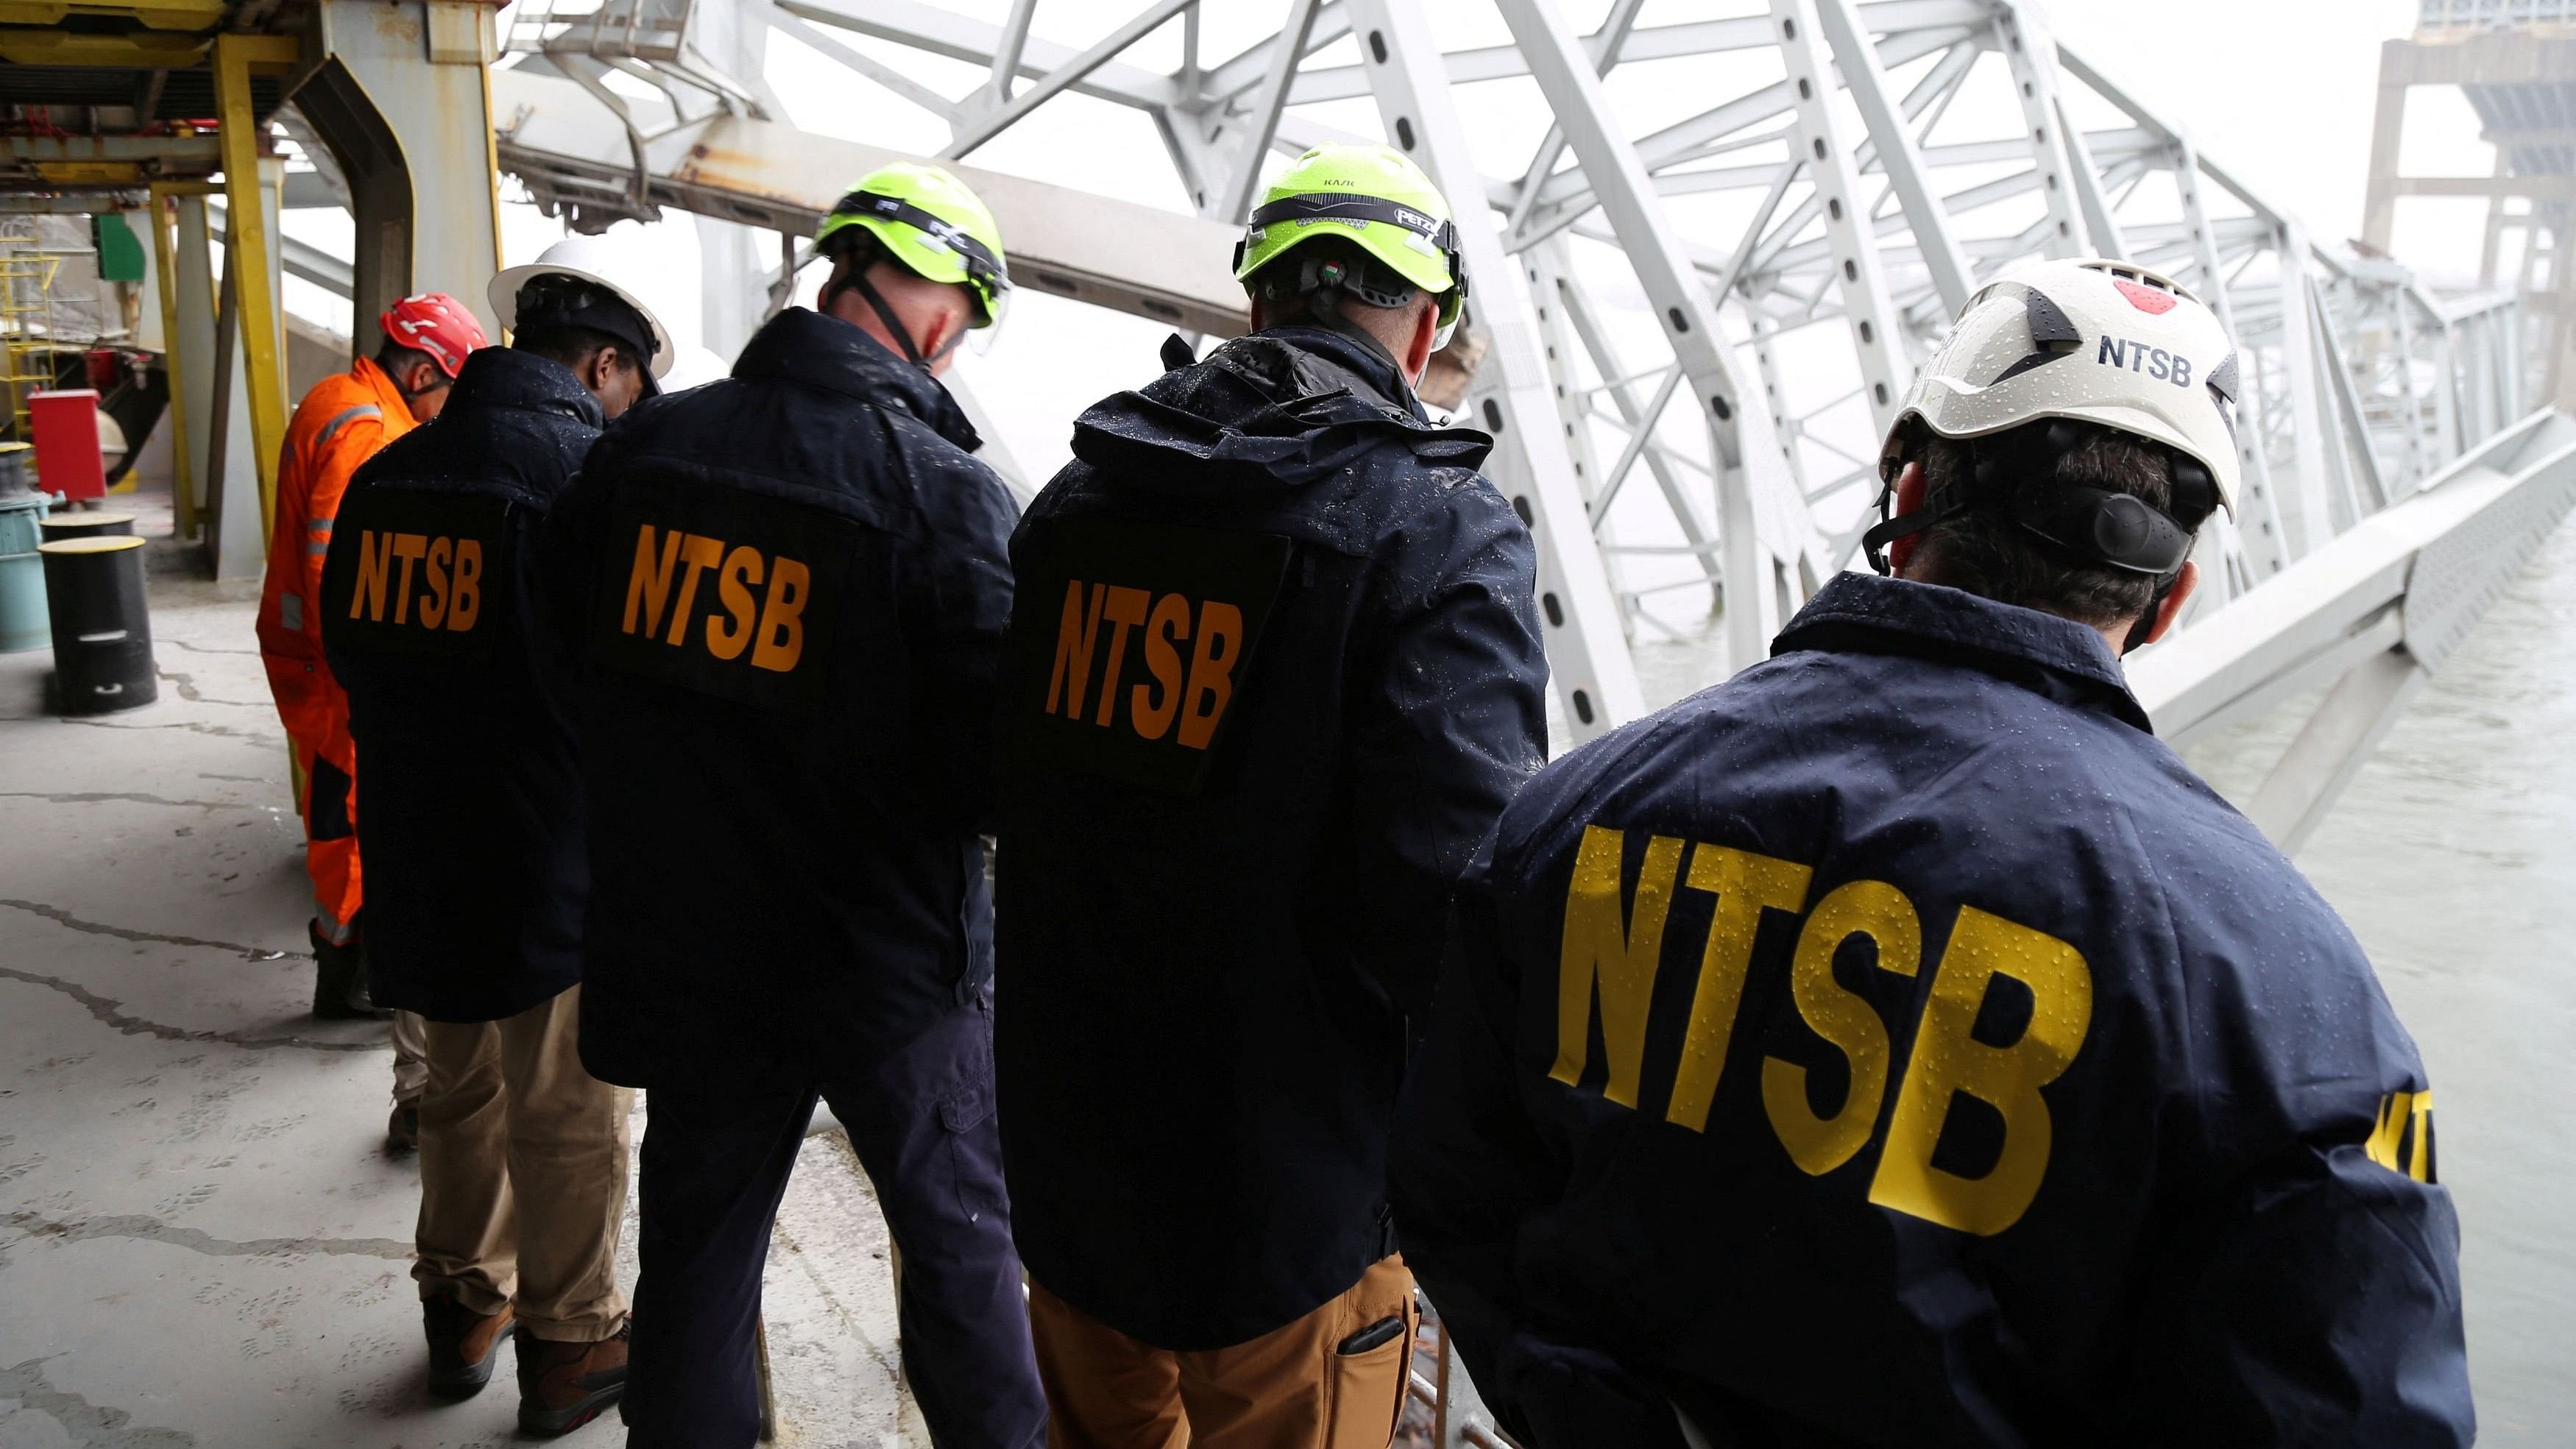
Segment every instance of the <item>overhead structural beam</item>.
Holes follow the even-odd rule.
[[[1244,113],[1233,121],[1240,137],[1226,159],[1224,188],[1205,211],[1216,220],[1239,224],[1248,218],[1260,181],[1262,164],[1286,101],[1287,94],[1310,40],[1323,0],[1289,0],[1288,12],[1271,58],[1272,62]]]
[[[1004,29],[919,0],[778,0],[779,8],[804,20],[892,42],[988,69],[1002,50]],[[1176,106],[1186,101],[1172,78],[1111,60],[1085,67],[1063,89],[1141,109]],[[1081,53],[1031,34],[1024,39],[1015,72],[1036,80],[1079,61]]]
[[[1011,255],[1015,283],[1219,337],[1238,335],[1248,326],[1243,292],[1227,265],[1238,228],[999,172],[953,167],[993,209]],[[650,202],[729,218],[794,235],[809,236],[850,180],[907,155],[744,117],[720,116],[654,134],[646,151],[643,184]],[[490,75],[495,113],[516,120],[499,141],[501,164],[528,183],[541,202],[618,206],[635,180],[625,127],[569,81],[509,68]],[[1151,268],[1137,265],[1140,255],[1156,259]]]
[[[1643,715],[1644,702],[1624,636],[1620,607],[1611,592],[1552,398],[1551,384],[1530,326],[1529,275],[1504,253],[1493,213],[1471,206],[1459,217],[1459,244],[1473,284],[1477,325],[1490,337],[1488,357],[1478,370],[1469,405],[1497,442],[1489,468],[1532,532],[1539,549],[1542,622],[1554,682],[1576,741]],[[1388,134],[1452,194],[1474,195],[1475,163],[1450,98],[1438,48],[1423,11],[1409,0],[1343,0],[1375,76],[1372,85]]]
[[[1852,334],[1866,401],[1876,428],[1883,434],[1896,420],[1912,371],[1903,353],[1904,331],[1882,263],[1855,164],[1856,138],[1845,136],[1830,100],[1834,73],[1816,0],[1772,0],[1772,16],[1780,31],[1779,44],[1796,97],[1794,112],[1804,151],[1799,161],[1816,179],[1837,287]],[[1901,149],[1906,134],[1900,122],[1893,138]]]
[[[2051,44],[2038,10],[2023,0],[1998,0],[1994,21],[1995,33],[2014,81],[2026,128],[2030,132],[2047,224],[2039,244],[2046,255],[2055,258],[2083,255],[2089,248],[2076,200],[2078,182],[2066,141],[2066,126],[2056,103],[2055,66],[2041,63],[2039,48]]]
[[[1584,290],[1559,255],[1543,272],[1551,270],[1560,281],[1563,319],[1604,381],[1603,386],[1621,420],[1634,437],[1652,439],[1663,415],[1663,407],[1642,404],[1625,366]],[[1685,487],[1679,472],[1662,447],[1646,446],[1642,460],[1651,473],[1705,578],[1714,587],[1721,583],[1719,548],[1703,517],[1703,509]],[[1608,521],[1606,508],[1594,507],[1596,534]],[[1668,405],[1673,388],[1658,401]],[[1677,367],[1670,376],[1683,376]]]
[[[1946,310],[1954,315],[1965,308],[1974,278],[1955,241],[1947,213],[1927,172],[1907,117],[1893,98],[1875,46],[1871,44],[1851,0],[1816,0],[1816,16],[1854,103],[1865,124],[1879,166],[1899,200],[1922,259]]]
[[[993,96],[996,105],[963,118],[951,143],[940,152],[942,159],[960,158],[1129,48],[1196,0],[1153,0],[1145,11],[1118,27],[1091,48],[1042,75],[1034,85],[1016,95],[1008,95],[1006,67],[1017,63],[1014,55],[997,58]],[[1022,0],[1014,14],[1024,41],[1027,15],[1034,0]]]
[[[1690,384],[1718,460],[1721,543],[1725,569],[1725,627],[1732,668],[1743,668],[1762,657],[1772,629],[1793,604],[1791,578],[1810,532],[1804,501],[1766,472],[1772,447],[1767,409],[1741,386],[1695,271],[1675,238],[1643,162],[1616,125],[1604,89],[1578,39],[1549,0],[1499,0],[1500,10],[1642,285],[1649,305]],[[1760,442],[1747,442],[1748,425],[1759,429]],[[1793,494],[1792,499],[1756,496],[1758,492]]]

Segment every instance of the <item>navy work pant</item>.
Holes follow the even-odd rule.
[[[746,1076],[649,1089],[640,1161],[640,1263],[627,1390],[622,1405],[631,1449],[750,1449],[758,1424],[754,1330],[771,1227],[818,1097],[829,1102],[872,1181],[901,1259],[899,1319],[906,1376],[938,1449],[1044,1449],[1046,1420],[1010,1225],[993,1104],[990,1008],[978,1004],[891,1051],[853,1051],[848,1070],[818,1084]]]

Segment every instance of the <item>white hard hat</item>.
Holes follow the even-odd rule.
[[[547,248],[534,263],[505,269],[494,276],[487,290],[488,301],[503,327],[516,327],[519,291],[533,278],[553,273],[588,281],[614,294],[641,317],[650,330],[654,350],[648,369],[656,380],[668,375],[676,356],[667,328],[632,285],[617,278],[635,273],[630,251],[601,236],[572,235]]]
[[[2142,437],[2186,455],[2206,469],[2219,505],[2232,510],[2241,477],[2234,422],[2239,370],[2234,345],[2216,316],[2194,293],[2163,276],[2123,261],[2087,259],[2033,262],[2004,273],[1973,296],[1940,350],[1926,363],[1904,400],[1886,442],[1885,457],[1894,458],[1913,425],[1952,440],[1986,436],[2042,419],[2066,418]]]

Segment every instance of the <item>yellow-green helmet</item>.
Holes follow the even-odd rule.
[[[1411,160],[1392,147],[1376,144],[1328,144],[1304,152],[1279,179],[1252,214],[1235,256],[1235,277],[1247,283],[1304,243],[1326,237],[1350,240],[1410,285],[1438,296],[1442,343],[1458,320],[1469,285],[1448,202],[1429,177]],[[1333,278],[1331,283],[1375,302],[1359,279]]]
[[[980,308],[975,327],[989,327],[1001,316],[1010,286],[999,229],[989,209],[968,186],[940,166],[896,161],[856,181],[822,222],[813,241],[816,254],[837,255],[834,237],[857,228],[871,234],[892,258],[927,280],[964,285],[976,296]]]

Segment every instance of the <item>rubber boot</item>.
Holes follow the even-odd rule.
[[[363,945],[357,942],[336,945],[328,940],[317,922],[308,923],[308,934],[315,954],[316,972],[312,1016],[325,1020],[368,1019],[386,1015],[375,1008],[368,991]]]

